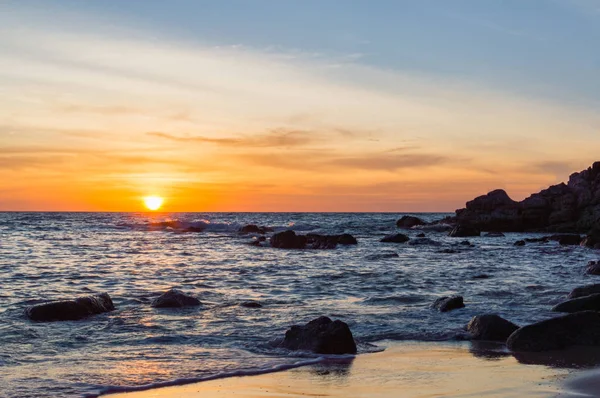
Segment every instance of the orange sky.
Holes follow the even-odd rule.
[[[236,47],[216,47],[185,42],[151,41],[121,32],[74,32],[55,27],[16,28],[6,25],[0,44],[13,50],[0,53],[3,71],[0,75],[0,210],[143,211],[142,197],[153,194],[165,197],[164,211],[453,211],[466,201],[495,188],[504,188],[517,200],[590,165],[597,158],[599,117],[597,111],[524,96],[469,82],[372,67],[338,59]]]

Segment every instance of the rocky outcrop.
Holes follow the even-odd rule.
[[[480,230],[479,230],[471,225],[467,224],[458,224],[449,234],[450,237],[473,237],[480,236],[481,234]]]
[[[587,266],[586,269],[585,273],[587,274],[594,275],[600,275],[600,261],[590,261]]]
[[[249,225],[245,225],[238,230],[239,233],[246,234],[251,234],[249,233],[258,234],[265,234],[269,232],[273,232],[273,229],[269,227],[263,226],[258,226],[254,224],[247,224]]]
[[[192,296],[188,295],[177,289],[171,289],[156,298],[152,301],[151,306],[155,308],[176,308],[190,306],[198,306],[202,303],[196,298]]]
[[[82,297],[73,300],[57,301],[33,306],[26,309],[25,313],[29,319],[42,322],[78,320],[97,314],[113,311],[115,307],[110,297],[106,292],[99,295]]]
[[[410,240],[411,239],[407,236],[403,234],[393,234],[385,237],[380,240],[380,242],[387,243],[404,243]]]
[[[584,311],[600,311],[600,294],[593,294],[585,296],[571,299],[561,303],[553,307],[551,311],[559,312],[572,313]]]
[[[357,244],[357,240],[350,234],[334,235],[323,235],[317,234],[297,235],[293,230],[288,230],[286,231],[274,234],[270,239],[271,246],[275,248],[288,249],[332,249],[336,248],[338,244],[347,245],[353,245]]]
[[[278,346],[292,350],[302,350],[322,354],[355,354],[357,350],[353,336],[347,324],[339,320],[333,321],[327,317],[323,316],[309,322],[303,326],[294,325],[285,334],[285,338]]]
[[[568,299],[572,299],[580,297],[588,296],[594,294],[599,294],[600,292],[600,284],[591,284],[593,285],[588,285],[575,288],[570,293],[567,297]]]
[[[397,227],[402,228],[408,229],[412,228],[416,226],[426,225],[427,223],[418,217],[405,215],[405,216],[401,217],[396,223]]]
[[[495,314],[485,314],[473,317],[466,327],[466,329],[472,336],[472,340],[498,341],[505,342],[511,334],[519,328],[517,325]]]
[[[600,224],[600,162],[596,162],[588,169],[571,175],[567,184],[563,183],[552,186],[519,202],[514,201],[502,190],[496,190],[475,199],[467,203],[465,208],[456,211],[455,222],[460,223],[468,223],[481,230],[504,232],[545,231],[588,233],[591,229]]]
[[[600,345],[600,313],[593,311],[584,311],[546,320],[522,327],[516,331],[508,338],[507,343],[508,348],[513,351],[534,352],[556,350],[564,349],[573,346],[596,346]]]
[[[441,297],[434,301],[433,307],[441,312],[446,312],[457,309],[463,308],[465,307],[462,296],[453,296],[449,297]]]

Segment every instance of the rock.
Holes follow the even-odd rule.
[[[519,328],[517,325],[495,314],[486,314],[473,317],[466,327],[467,331],[471,334],[473,339],[475,340],[498,341],[505,342],[512,333]]]
[[[151,306],[155,308],[176,308],[188,306],[198,306],[202,303],[196,298],[192,296],[186,294],[177,289],[171,289],[156,298],[152,301]]]
[[[258,247],[262,247],[261,241],[260,241],[256,239],[257,240],[253,240],[249,242],[249,245],[252,246]]]
[[[79,320],[92,315],[113,311],[115,307],[110,297],[106,292],[98,295],[82,297],[72,300],[59,301],[36,305],[31,307],[27,308],[25,312],[28,318],[34,321],[46,322],[57,321]]]
[[[594,249],[600,249],[600,229],[595,229],[591,231],[590,231],[586,237],[582,240],[581,245],[582,246]]]
[[[247,308],[260,308],[264,307],[260,303],[253,301],[248,301],[240,303],[240,306]]]
[[[490,278],[490,276],[486,274],[479,274],[474,276],[473,275],[472,279],[486,279]]]
[[[409,237],[403,234],[393,234],[385,237],[380,240],[380,242],[389,243],[404,243],[410,240]]]
[[[449,254],[454,254],[459,253],[459,251],[452,249],[444,249],[440,251],[440,253]]]
[[[408,229],[412,228],[416,226],[418,226],[424,225],[428,224],[418,217],[405,215],[406,216],[401,217],[396,223],[397,227],[401,228]]]
[[[548,237],[541,237],[539,238],[526,238],[525,237],[524,242],[529,243],[546,243],[550,240],[549,239]]]
[[[556,350],[564,349],[573,346],[596,346],[600,345],[600,313],[593,311],[584,311],[553,318],[522,327],[516,331],[508,338],[507,343],[508,348],[513,351],[534,352]]]
[[[571,313],[585,311],[589,310],[592,311],[600,311],[600,294],[594,294],[586,296],[575,298],[568,300],[557,305],[552,308],[552,311],[558,312],[562,312]]]
[[[270,239],[270,243],[272,247],[276,248],[289,249],[303,249],[306,247],[307,239],[305,236],[298,236],[295,232],[291,230],[286,231],[274,234]]]
[[[600,275],[600,261],[590,261],[587,266],[586,269],[585,273],[587,274],[594,275]]]
[[[443,297],[439,298],[433,303],[433,307],[437,309],[441,312],[447,312],[452,310],[461,308],[465,307],[462,296],[453,296],[449,297]]]
[[[345,245],[354,245],[358,244],[357,239],[353,236],[349,234],[345,233],[343,234],[338,236],[338,244]]]
[[[330,235],[310,234],[306,234],[306,249],[335,249],[337,246],[339,238],[337,235]]]
[[[501,232],[489,232],[483,236],[487,237],[505,237],[505,234]]]
[[[518,240],[520,241],[516,241],[514,244],[514,246],[525,246],[526,244],[527,243],[523,240]]]
[[[558,234],[547,237],[548,240],[553,241],[557,241],[561,245],[579,245],[582,241],[582,239],[580,235],[576,234]]]
[[[408,244],[412,246],[420,245],[424,245],[439,246],[442,244],[433,240],[429,238],[416,238],[408,241]]]
[[[567,184],[563,183],[553,186],[534,194],[520,202],[513,201],[503,190],[496,190],[467,202],[465,209],[456,210],[456,223],[469,223],[476,228],[489,231],[510,232],[537,231],[549,231],[565,233],[584,233],[600,223],[600,162],[596,162],[586,170],[571,175]],[[564,244],[571,244],[577,238],[572,237],[563,239]],[[600,240],[593,244],[600,248]]]
[[[427,236],[423,233],[420,233],[415,236],[418,238],[423,238]]]
[[[355,354],[357,350],[355,341],[347,324],[339,320],[333,321],[327,317],[323,316],[309,322],[303,326],[294,325],[286,332],[285,337],[279,346],[292,350],[302,350],[322,354]]]
[[[449,234],[450,237],[472,237],[479,236],[482,234],[479,230],[472,226],[467,224],[458,224]]]
[[[268,232],[272,232],[274,230],[270,228],[262,226],[260,227],[254,224],[249,224],[242,227],[237,231],[240,233],[247,234],[251,233],[260,234],[264,234]]]
[[[462,241],[458,244],[464,246],[469,246],[473,247],[474,246],[470,241],[466,240],[464,241]]]
[[[591,284],[593,285],[589,285],[575,288],[571,292],[567,297],[567,298],[572,299],[580,297],[582,297],[600,293],[600,284]]]

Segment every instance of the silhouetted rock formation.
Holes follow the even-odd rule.
[[[552,311],[558,312],[562,312],[571,313],[585,311],[600,311],[600,294],[592,294],[585,296],[571,299],[561,303],[553,307]]]
[[[327,317],[323,316],[309,322],[303,326],[294,325],[286,332],[284,340],[280,343],[280,347],[286,348],[292,350],[301,350],[310,351],[321,354],[355,354],[357,350],[355,341],[347,324],[339,320],[333,321]]]
[[[586,274],[595,275],[600,275],[600,261],[590,261],[587,266],[586,269]]]
[[[408,216],[406,215],[402,217],[396,222],[397,227],[402,228],[409,229],[414,227],[415,226],[426,225],[427,223],[421,219],[417,217],[413,216]]]
[[[410,240],[409,237],[403,234],[393,234],[385,237],[380,240],[380,242],[387,243],[404,243]]]
[[[508,348],[513,351],[518,351],[531,352],[557,350],[564,349],[573,346],[596,346],[600,345],[600,313],[593,311],[584,311],[550,319],[522,327],[516,331],[508,338],[507,343]]]
[[[567,298],[572,299],[580,297],[588,296],[594,294],[599,294],[600,292],[600,284],[591,284],[593,285],[588,285],[580,287],[574,288],[571,292],[567,297]]]
[[[433,303],[433,307],[437,309],[441,312],[447,312],[456,309],[463,308],[465,307],[462,296],[453,296],[449,297],[445,297],[439,298]]]
[[[596,162],[588,169],[571,175],[567,184],[562,183],[548,188],[527,198],[521,202],[514,201],[502,190],[496,190],[472,200],[466,204],[466,208],[457,210],[455,219],[456,223],[469,223],[479,230],[505,232],[540,231],[575,232],[586,233],[600,224],[600,162]]]
[[[485,314],[473,317],[466,327],[467,331],[472,335],[473,340],[500,341],[505,342],[512,333],[519,328],[517,325],[495,314]]]
[[[110,296],[106,293],[99,294],[101,295],[81,297],[74,300],[70,300],[53,302],[37,305],[27,308],[25,312],[29,319],[42,322],[78,320],[97,314],[113,311],[115,308]]]
[[[317,234],[297,235],[293,230],[288,230],[286,231],[274,234],[270,239],[271,246],[275,248],[288,249],[332,249],[336,248],[338,244],[347,245],[353,245],[357,244],[357,240],[350,234],[334,235],[321,235]]]
[[[186,294],[177,289],[170,289],[152,301],[151,306],[157,308],[176,308],[188,306],[198,306],[202,303],[196,298],[192,296]]]
[[[476,228],[471,225],[467,224],[458,224],[449,234],[450,237],[473,237],[480,236],[481,232]]]

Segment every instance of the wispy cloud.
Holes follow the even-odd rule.
[[[183,136],[160,132],[148,132],[146,135],[166,139],[172,141],[190,143],[207,143],[226,146],[239,147],[284,147],[303,146],[316,141],[317,133],[306,131],[281,128],[276,128],[266,133],[235,137],[223,138],[219,138],[195,135],[187,135]]]

